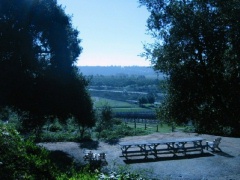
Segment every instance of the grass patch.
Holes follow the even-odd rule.
[[[144,123],[136,123],[136,130],[139,131],[145,131],[144,135],[145,134],[150,134],[155,132],[164,133],[168,133],[172,132],[172,127],[167,124],[149,124],[151,123],[145,125]],[[135,123],[129,122],[131,123],[124,123],[131,128],[135,129]],[[182,126],[177,126],[175,129],[175,131],[181,131],[185,128]]]
[[[97,97],[92,97],[94,104],[94,105],[96,108],[100,108],[107,104],[109,106],[113,108],[134,108],[138,107],[138,105],[129,103],[127,102],[114,100],[105,98]]]
[[[148,109],[137,107],[135,108],[112,108],[113,112],[126,113],[146,113],[144,112],[148,113],[151,112],[155,112],[155,111]]]
[[[127,118],[127,117],[131,118],[135,117],[140,118],[153,118],[149,116],[155,116],[156,110],[155,112],[155,108],[143,107],[139,107],[139,105],[127,102],[109,99],[105,98],[97,97],[91,97],[93,98],[94,106],[95,108],[100,109],[104,107],[106,105],[110,107],[111,107],[113,113],[115,113],[116,117]],[[154,118],[156,117],[152,117]]]

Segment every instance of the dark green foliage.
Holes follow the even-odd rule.
[[[141,5],[145,5],[151,14],[148,20],[148,28],[149,32],[156,40],[154,44],[145,46],[146,51],[144,55],[152,61],[154,68],[168,75],[168,94],[164,102],[161,107],[161,117],[171,121],[185,122],[192,120],[198,132],[240,136],[240,123],[239,119],[240,101],[240,78],[239,74],[240,70],[240,20],[240,2],[237,0],[229,0],[225,1],[215,0],[192,0],[178,1],[156,0],[139,0]]]
[[[79,134],[72,133],[61,131],[57,131],[59,132],[46,132],[42,133],[38,139],[35,140],[38,142],[78,142],[82,139]]]
[[[61,124],[60,124],[58,120],[54,120],[54,122],[50,125],[49,126],[48,130],[52,132],[54,132],[61,131],[63,128]]]
[[[150,93],[147,95],[148,103],[153,104],[154,104],[155,100],[155,97],[153,93]]]
[[[117,139],[128,136],[141,135],[143,135],[148,134],[142,129],[135,129],[131,127],[130,127],[126,124],[120,119],[114,118],[111,115],[111,109],[109,106],[105,106],[105,107],[102,111],[102,115],[103,115],[101,120],[97,122],[97,125],[95,130],[98,134],[97,133],[98,138],[104,139],[104,140],[109,142],[110,143],[115,143],[119,140]],[[105,119],[107,119],[106,121],[102,121]]]
[[[48,159],[48,152],[45,150],[36,146],[29,140],[25,141],[25,140],[21,138],[17,131],[12,128],[8,127],[4,125],[0,125],[0,155],[1,153],[0,160],[0,179],[55,179],[58,173],[57,169],[54,166]]]
[[[139,76],[132,75],[130,76],[126,74],[121,75],[104,76],[102,75],[88,76],[89,81],[89,86],[95,89],[102,90],[120,90],[124,89],[127,91],[149,92],[153,92],[154,93],[159,92],[159,84],[163,84],[165,82],[164,81],[157,78],[158,77],[148,78],[144,76],[145,75]]]
[[[123,75],[118,74],[120,75],[105,76],[101,75],[89,76],[88,77],[90,80],[90,85],[93,86],[98,87],[100,88],[101,86],[112,87],[123,87],[136,88],[133,90],[137,91],[141,91],[142,88],[145,92],[146,91],[148,87],[146,86],[150,86],[153,85],[158,86],[159,82],[160,81],[156,78],[158,77],[147,78],[143,75],[140,76],[139,74],[138,76],[132,75],[130,76],[126,74],[121,74]],[[144,72],[143,73],[144,75]],[[137,89],[138,88],[140,89]]]
[[[140,105],[145,104],[149,103],[148,102],[148,101],[147,97],[143,96],[144,97],[139,98],[139,103]]]
[[[72,166],[72,159],[67,156],[67,155],[60,151],[54,152],[56,151],[51,152],[51,153],[44,149],[37,146],[30,140],[24,140],[18,133],[15,129],[5,125],[0,125],[0,179],[9,180],[14,179],[24,180],[28,179],[41,180],[46,179],[50,180],[61,179],[63,180],[68,179],[85,179],[87,180],[96,179],[97,174],[90,172],[87,168],[79,171],[79,168]]]
[[[113,123],[113,115],[112,108],[108,105],[107,104],[103,106],[100,111],[99,114],[100,117],[99,118],[96,125],[96,129],[95,129],[98,134],[99,139],[101,137],[101,133],[105,130],[107,130],[112,129]]]
[[[139,104],[141,105],[150,103],[148,104],[154,104],[155,100],[155,97],[153,93],[149,93],[147,96],[143,96],[139,98]]]
[[[117,140],[123,137],[129,136],[133,136],[136,135],[136,134],[133,128],[132,128],[128,126],[123,123],[119,125],[113,125],[115,126],[110,129],[105,129],[101,132],[101,136],[100,137],[105,140],[110,142],[114,140]]]
[[[38,131],[45,122],[48,117],[58,117],[63,120],[70,116],[74,116],[79,124],[83,126],[93,126],[94,122],[91,99],[86,90],[87,82],[74,65],[82,49],[79,45],[78,31],[72,27],[71,18],[67,16],[61,6],[57,6],[57,0],[1,0],[0,5],[0,99],[0,107],[11,106],[22,112],[27,112],[26,116],[22,119],[25,130],[34,129]]]
[[[57,177],[57,180],[69,180],[67,179],[76,180],[98,180],[98,173],[92,172],[87,168],[82,170],[81,171],[73,169],[71,169],[71,171],[69,173],[61,174]]]
[[[112,121],[113,115],[112,108],[110,106],[106,105],[102,107],[101,112],[101,121],[104,127],[107,128],[111,127],[112,125]]]

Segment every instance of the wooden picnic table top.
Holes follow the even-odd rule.
[[[202,141],[205,139],[201,137],[189,137],[187,138],[183,138],[167,139],[153,140],[137,141],[132,142],[134,141],[120,142],[119,145],[122,146],[134,146],[151,145],[161,144],[176,143],[184,143],[191,142]]]

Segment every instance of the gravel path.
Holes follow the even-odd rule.
[[[81,143],[69,142],[47,143],[40,143],[39,145],[43,146],[52,151],[60,151],[66,153],[70,157],[71,157],[78,163],[83,163],[83,155],[85,150],[91,150],[96,153],[105,152],[107,155],[108,166],[104,168],[110,170],[115,170],[120,167],[124,167],[144,174],[153,179],[190,180],[236,180],[240,180],[240,138],[222,137],[222,141],[220,145],[222,152],[213,152],[205,150],[203,155],[201,155],[197,152],[191,155],[181,156],[177,158],[169,157],[163,157],[157,160],[151,159],[147,161],[138,159],[138,160],[127,161],[122,157],[120,148],[117,143],[112,145],[102,142],[91,142]],[[200,136],[207,140],[213,141],[217,136],[205,135],[201,135],[190,133],[174,132],[176,133],[165,133],[167,134],[156,133],[145,136],[137,136],[121,138],[119,142],[128,141],[152,140],[169,138],[188,137]]]

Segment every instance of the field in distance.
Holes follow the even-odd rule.
[[[94,107],[98,109],[98,108],[102,108],[103,106],[107,105],[111,107],[114,113],[118,112],[127,113],[131,113],[129,112],[136,113],[146,113],[144,112],[150,113],[148,112],[153,113],[155,112],[155,108],[151,108],[147,107],[148,108],[139,107],[139,105],[137,104],[127,102],[116,100],[110,99],[99,97],[92,97],[94,105]]]

